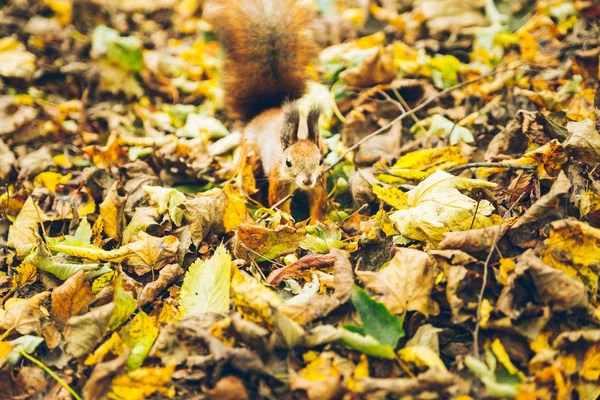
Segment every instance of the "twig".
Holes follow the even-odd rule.
[[[242,241],[238,241],[238,244],[245,248],[248,252],[249,251],[260,258],[277,265],[281,267],[285,267],[287,265],[278,262],[274,260],[267,258],[254,250],[245,245]]]
[[[479,351],[478,340],[481,317],[481,310],[484,293],[487,284],[489,264],[500,235],[503,229],[497,229],[494,236],[493,241],[487,256],[484,266],[481,289],[478,296],[476,316],[477,316],[476,325],[473,332],[474,350],[475,357],[479,358]],[[511,206],[503,215],[497,226],[500,227],[508,215],[520,201],[524,197],[525,193],[523,193]]]
[[[30,355],[21,349],[19,353],[30,361],[37,365],[41,368],[47,373],[62,386],[77,400],[82,400],[82,399],[73,388],[69,385],[61,378],[48,367],[43,363],[34,357]]]
[[[456,166],[445,171],[449,173],[453,173],[472,168],[478,168],[482,167],[495,168],[518,169],[525,170],[536,170],[538,166],[531,165],[527,165],[509,164],[501,162],[476,162],[472,163],[468,163]]]

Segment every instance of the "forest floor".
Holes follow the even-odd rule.
[[[260,205],[255,194],[266,179],[254,176],[236,124],[225,116],[219,80],[222,59],[210,25],[202,20],[201,0],[129,0],[111,3],[98,0],[8,0],[0,10],[0,399],[142,399],[146,398],[217,399],[389,399],[597,399],[600,395],[600,88],[600,3],[595,0],[492,0],[316,1],[319,13],[312,26],[322,50],[309,71],[314,79],[305,98],[324,106],[319,127],[327,145],[323,179],[328,194],[326,218],[310,223],[301,193],[293,199],[292,215]]]

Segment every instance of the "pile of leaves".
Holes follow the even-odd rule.
[[[258,193],[266,179],[254,176],[238,126],[223,113],[219,46],[203,17],[201,0],[8,0],[0,9],[0,158],[0,398],[104,399],[183,398],[245,399],[440,398],[596,399],[600,394],[600,90],[600,4],[593,0],[508,0],[314,1],[319,14],[312,27],[323,49],[311,69],[313,80],[304,103],[322,103],[321,132],[328,145],[323,181],[328,191],[327,218],[309,222],[301,193],[294,197],[291,215],[264,206]]]

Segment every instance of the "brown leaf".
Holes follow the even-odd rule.
[[[564,272],[546,265],[536,256],[532,250],[528,250],[519,257],[514,276],[512,274],[508,279],[508,284],[503,290],[499,298],[497,307],[501,309],[506,313],[513,308],[518,314],[519,310],[514,308],[524,303],[534,302],[537,296],[543,305],[548,305],[554,311],[565,311],[575,309],[585,309],[589,306],[587,291],[582,283],[575,279],[571,278]]]
[[[330,253],[336,257],[334,265],[334,292],[332,296],[318,293],[309,298],[303,303],[294,305],[284,304],[279,307],[279,310],[299,324],[304,326],[317,319],[325,317],[342,304],[348,301],[351,295],[352,285],[354,281],[352,267],[348,257],[348,252],[333,248]]]
[[[26,299],[11,298],[5,302],[4,310],[0,309],[0,328],[7,330],[13,329],[23,335],[32,334],[37,335],[41,335],[42,321],[45,315],[41,308],[42,303],[50,296],[50,292],[43,292]]]
[[[266,283],[276,286],[280,284],[282,280],[291,277],[299,277],[305,270],[313,268],[318,269],[322,269],[332,267],[335,262],[336,258],[333,254],[327,254],[325,255],[308,255],[301,258],[297,261],[291,264],[273,271],[269,275],[266,280]]]
[[[104,222],[103,228],[106,235],[115,240],[120,240],[123,231],[124,221],[124,215],[125,203],[127,199],[127,196],[119,196],[119,189],[120,185],[119,181],[115,181],[103,201],[100,205],[100,215]]]
[[[443,250],[450,249],[459,249],[468,253],[487,251],[494,245],[494,239],[500,240],[505,234],[509,227],[508,225],[498,225],[489,227],[464,231],[447,232],[443,234],[444,239],[439,243],[439,249]]]
[[[259,225],[255,223],[243,223],[237,228],[234,240],[234,248],[233,252],[236,257],[244,259],[249,255],[253,258],[257,258],[259,254],[267,259],[273,259],[280,256],[293,253],[297,250],[300,243],[306,237],[306,231],[304,227],[297,228],[287,225],[279,225],[276,229],[271,229]],[[246,248],[253,250],[253,252],[249,252]]]
[[[75,357],[80,357],[88,354],[93,351],[95,347],[104,336],[107,330],[108,324],[115,308],[115,303],[109,303],[102,306],[95,308],[83,315],[71,317],[67,322],[67,326],[64,333],[65,337],[65,344],[64,346],[65,352]]]
[[[564,198],[569,192],[571,188],[571,184],[565,173],[561,171],[549,192],[536,201],[519,219],[511,228],[509,232],[511,240],[514,244],[523,247],[535,246],[538,228],[546,224],[548,220],[554,218],[556,214],[560,212],[561,198]]]
[[[176,280],[186,272],[177,264],[169,264],[160,270],[158,278],[156,280],[149,283],[143,288],[138,300],[140,307],[142,307],[150,303],[156,299],[161,292],[162,292]]]
[[[593,168],[597,166],[600,162],[600,134],[596,129],[594,122],[588,118],[579,122],[574,122],[572,121],[567,124],[567,128],[570,134],[571,134],[564,144],[565,148],[569,151],[570,156],[578,160],[587,164]]]
[[[357,66],[346,70],[340,73],[340,78],[344,80],[349,86],[368,87],[383,83],[389,83],[393,81],[396,76],[396,71],[394,66],[393,53],[384,48],[380,48],[375,52],[366,58]]]
[[[197,248],[211,229],[215,229],[222,228],[222,222],[227,202],[227,195],[220,189],[213,189],[198,195],[193,199],[185,201],[182,205],[184,212],[184,217],[189,223],[193,243]]]
[[[440,371],[436,369],[431,369],[413,378],[364,378],[357,381],[363,388],[366,393],[370,392],[381,391],[389,396],[405,396],[414,395],[425,392],[432,392],[442,396],[442,398],[451,398],[450,394],[456,392],[457,387],[461,381],[457,376],[449,372]]]
[[[394,257],[390,262],[388,266],[376,272],[364,271],[357,271],[357,276],[374,295],[375,300],[383,303],[393,314],[402,314],[408,311],[418,311],[426,316],[432,314],[436,316],[439,312],[439,306],[430,298],[436,274],[434,261],[426,252],[405,248],[399,248]]]
[[[86,382],[82,390],[82,395],[85,400],[100,400],[105,399],[111,387],[112,379],[123,371],[127,358],[131,352],[125,350],[119,357],[107,362],[98,363],[94,368]]]
[[[137,275],[143,275],[154,270],[159,270],[168,264],[176,260],[179,241],[175,236],[171,235],[163,237],[157,237],[150,235],[145,232],[141,231],[135,239],[126,246],[133,251],[133,254],[127,258],[126,263],[129,267],[132,267]]]
[[[342,372],[337,364],[338,359],[334,352],[322,352],[319,357],[298,373],[292,374],[289,379],[290,388],[295,391],[302,390],[306,392],[306,396],[311,400],[330,399],[339,398],[344,389],[342,384],[343,380]]]
[[[459,250],[443,250],[431,252],[440,267],[442,267],[446,276],[446,297],[452,313],[452,322],[456,324],[460,324],[470,319],[474,319],[474,314],[476,307],[476,296],[481,284],[477,281],[478,275],[469,270],[464,266],[478,262],[475,258]]]
[[[211,389],[203,388],[203,390],[211,399],[218,400],[247,400],[248,396],[242,380],[240,378],[233,376],[225,376],[216,383],[215,387]]]
[[[95,296],[92,291],[88,276],[81,270],[70,277],[61,285],[53,290],[52,295],[52,315],[63,325],[67,320],[73,316],[78,315],[85,311]]]
[[[0,140],[0,153],[2,156],[0,159],[0,184],[6,183],[12,170],[16,160],[14,153],[10,150],[9,146],[4,143],[4,141]]]

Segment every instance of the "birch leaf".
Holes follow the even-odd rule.
[[[208,260],[204,260],[198,259],[190,266],[185,276],[181,291],[181,303],[183,307],[185,315],[190,315],[209,312],[222,313],[229,310],[229,297],[231,274],[231,265],[232,261],[231,256],[223,245],[219,245],[212,257]]]

